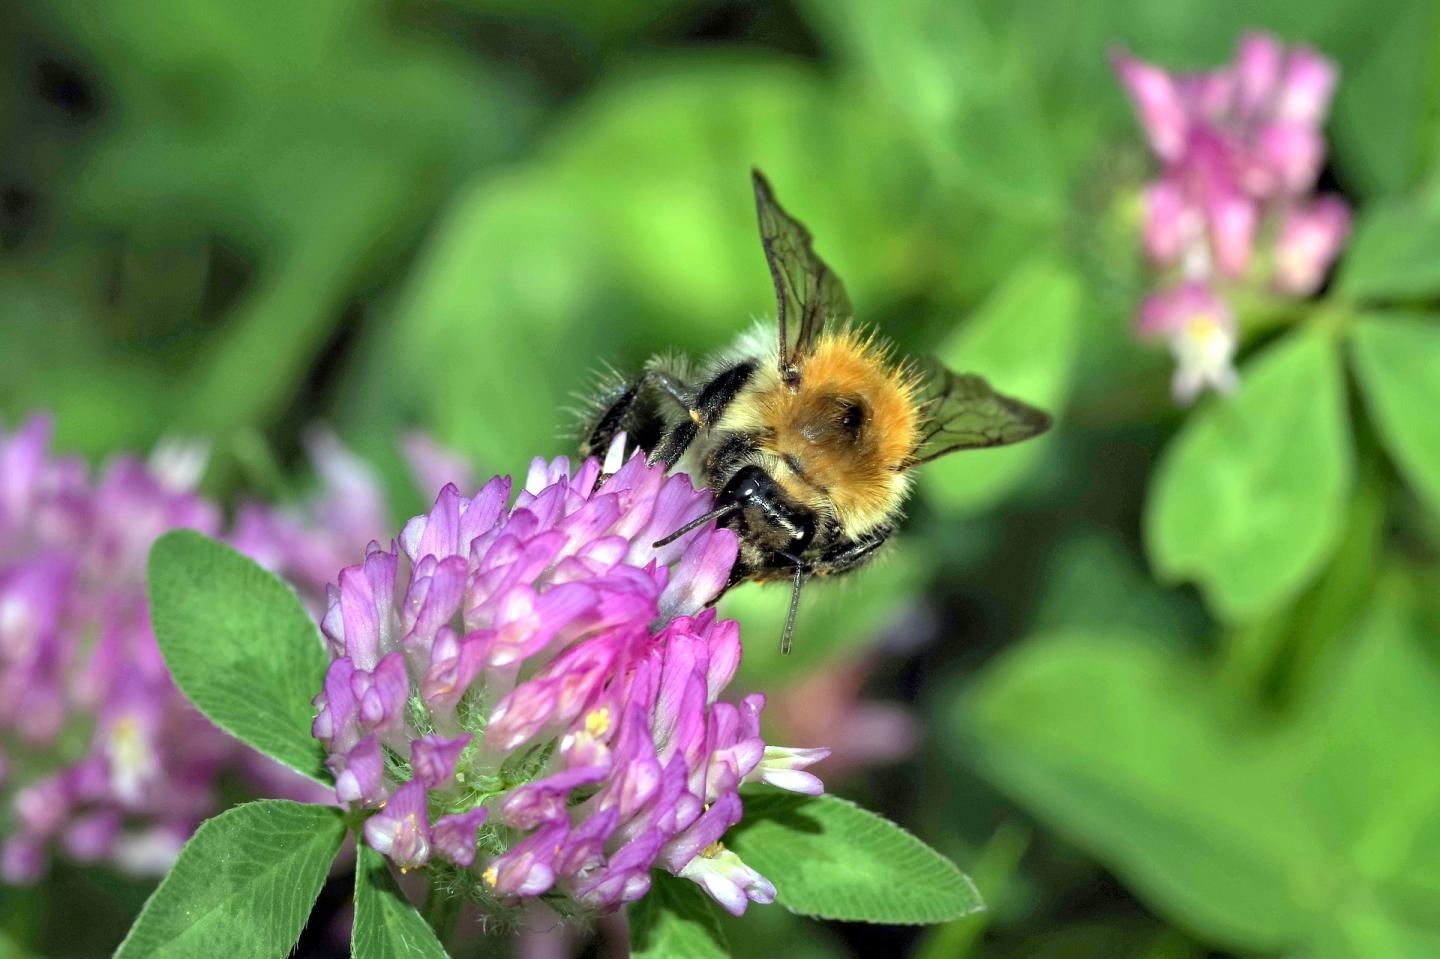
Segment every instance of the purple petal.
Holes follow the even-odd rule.
[[[666,844],[660,855],[660,863],[677,875],[683,867],[708,847],[718,842],[725,831],[741,820],[742,806],[739,794],[731,793],[720,797],[692,824],[679,835]]]
[[[366,820],[364,831],[367,844],[386,855],[403,870],[423,865],[430,856],[430,836],[425,786],[417,780],[412,780],[399,788],[381,810]]]
[[[377,806],[384,802],[387,790],[384,778],[385,770],[382,751],[378,739],[372,735],[361,739],[346,755],[333,754],[326,763],[335,777],[335,789],[337,798],[343,803],[370,807]]]
[[[691,534],[691,539],[673,572],[660,601],[661,615],[667,617],[697,614],[718,595],[728,582],[738,554],[738,539],[732,530],[726,529],[701,530],[700,535]]]
[[[385,649],[392,628],[393,596],[398,557],[396,553],[376,550],[370,553],[362,564],[345,568],[339,575],[340,597],[339,602],[344,648],[358,670],[372,670]]]
[[[422,490],[438,489],[451,484],[465,490],[474,489],[473,476],[464,458],[436,443],[433,438],[423,432],[411,431],[402,436],[402,448],[411,471]]]
[[[493,862],[483,875],[497,895],[509,897],[531,897],[545,892],[553,885],[555,878],[553,863],[556,853],[562,846],[568,830],[565,824],[556,823],[543,826]]]
[[[1249,117],[1269,108],[1278,89],[1283,52],[1279,43],[1271,35],[1260,33],[1250,33],[1242,37],[1237,53],[1236,68],[1240,109]]]
[[[419,688],[422,699],[433,712],[448,716],[479,673],[485,658],[485,651],[494,635],[484,630],[469,633],[462,640],[450,627],[443,627],[438,633],[432,648],[431,662],[421,681]]]
[[[430,832],[434,854],[463,867],[468,867],[474,863],[478,828],[486,819],[489,811],[481,805],[464,813],[446,815],[437,820]]]
[[[411,760],[414,776],[430,788],[436,788],[448,784],[455,774],[457,764],[465,748],[473,738],[468,732],[452,738],[430,735],[419,738],[411,744]]]
[[[610,908],[642,898],[649,890],[650,884],[649,873],[661,845],[661,837],[653,832],[646,832],[629,841],[612,855],[606,865],[575,883],[574,892],[576,900],[596,908]]]
[[[506,823],[518,829],[527,830],[535,828],[544,822],[568,822],[568,800],[572,789],[602,781],[609,771],[608,767],[580,767],[565,770],[513,790],[502,804],[501,815]]]
[[[1348,237],[1351,218],[1349,208],[1342,200],[1334,197],[1322,197],[1308,205],[1292,208],[1284,217],[1274,253],[1274,284],[1279,290],[1293,295],[1306,296],[1317,290]]]
[[[1276,116],[1285,121],[1317,128],[1325,119],[1337,79],[1337,71],[1333,65],[1310,48],[1294,47],[1287,58],[1284,75],[1275,110]]]
[[[1305,192],[1313,186],[1323,164],[1325,152],[1324,138],[1316,128],[1296,123],[1278,122],[1269,125],[1262,130],[1259,137],[1258,152],[1259,160],[1277,182],[1278,188],[1291,195]]]
[[[605,809],[588,816],[572,829],[563,846],[556,856],[554,868],[558,875],[573,877],[604,862],[603,850],[607,841],[614,831],[619,819],[617,811],[613,809]]]
[[[1158,181],[1147,188],[1145,195],[1145,218],[1144,231],[1145,249],[1150,258],[1158,265],[1168,265],[1175,262],[1200,233],[1200,217],[1187,200],[1180,184],[1168,178]]]
[[[38,880],[45,871],[46,859],[43,843],[27,836],[16,836],[6,839],[0,847],[0,880],[9,885],[28,885]]]
[[[1249,267],[1257,216],[1255,204],[1237,191],[1227,190],[1211,197],[1207,205],[1207,213],[1216,262],[1222,274],[1231,277],[1242,277]]]
[[[709,663],[706,675],[707,702],[714,704],[733,678],[741,660],[742,650],[739,631],[739,623],[733,620],[717,621],[712,610],[702,614],[696,625],[706,637],[709,653]]]
[[[364,729],[384,736],[404,732],[405,712],[409,697],[410,685],[404,656],[399,650],[383,656],[371,674],[358,669],[351,677],[351,690],[358,702],[361,724]]]
[[[1188,139],[1190,122],[1176,83],[1170,74],[1160,68],[1118,52],[1112,58],[1114,67],[1131,98],[1147,137],[1158,156],[1167,161],[1178,160]]]

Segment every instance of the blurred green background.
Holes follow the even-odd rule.
[[[862,320],[1057,414],[1058,429],[1033,445],[954,456],[926,472],[899,544],[879,567],[805,597],[794,656],[775,649],[785,592],[741,588],[722,610],[745,621],[744,685],[771,694],[775,740],[834,747],[841,758],[827,785],[893,816],[976,875],[990,912],[929,930],[819,924],[764,907],[727,925],[736,956],[1117,957],[1440,955],[1440,313],[1440,8],[1427,0],[1319,0],[1235,3],[815,0],[790,4],[539,0],[106,0],[17,0],[0,10],[0,418],[53,409],[61,447],[98,459],[175,435],[206,436],[214,446],[207,490],[223,499],[296,496],[310,481],[299,437],[324,422],[385,471],[398,519],[423,505],[397,452],[402,432],[422,428],[486,473],[522,471],[531,456],[569,453],[572,397],[604,362],[631,368],[657,349],[714,350],[773,307],[747,180],[758,164],[847,284]],[[1168,400],[1169,357],[1132,341],[1131,317],[1150,280],[1138,254],[1139,194],[1151,164],[1106,56],[1118,45],[1175,68],[1221,64],[1248,27],[1315,45],[1341,67],[1323,184],[1357,208],[1359,231],[1317,323],[1249,339],[1235,401],[1179,411]],[[147,891],[110,875],[63,869],[36,891],[0,891],[0,948],[79,956],[106,953]],[[905,751],[903,724],[844,724],[879,701],[907,711],[917,741]],[[303,947],[321,955],[342,896],[327,894]],[[803,717],[820,709],[835,721],[807,730]]]

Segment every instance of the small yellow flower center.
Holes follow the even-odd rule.
[[[1221,325],[1213,314],[1207,312],[1196,314],[1190,319],[1186,329],[1187,336],[1196,343],[1203,345],[1215,339],[1222,331]]]
[[[482,879],[492,887],[496,887],[498,880],[498,871],[493,865],[484,870],[482,874]]]
[[[126,715],[119,718],[113,723],[110,733],[110,754],[114,765],[123,773],[138,773],[147,766],[150,756],[142,731],[142,726],[134,716]]]
[[[717,840],[709,845],[701,852],[701,856],[705,858],[714,858],[725,851],[725,847],[721,841]]]
[[[604,734],[610,727],[610,712],[607,706],[589,712],[585,719],[585,730],[592,736],[598,737]]]
[[[112,734],[117,741],[121,741],[131,739],[137,736],[139,731],[139,723],[133,715],[125,715],[116,720],[112,727]]]

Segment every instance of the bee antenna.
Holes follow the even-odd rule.
[[[661,548],[668,545],[689,532],[711,521],[725,516],[741,508],[741,503],[731,503],[726,505],[719,507],[696,518],[670,534],[652,544],[652,548]]]
[[[795,622],[796,620],[801,589],[805,582],[809,570],[803,566],[798,564],[794,567],[795,571],[792,592],[789,608],[782,636],[781,647],[781,655],[788,655],[791,649]]]

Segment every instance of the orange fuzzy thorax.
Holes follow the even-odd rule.
[[[905,369],[892,363],[887,349],[851,328],[824,333],[802,365],[798,387],[792,390],[776,379],[756,397],[752,411],[764,451],[781,460],[775,475],[790,496],[821,511],[832,511],[846,533],[857,537],[885,521],[898,509],[907,488],[907,471],[902,468],[918,442],[919,428],[915,380]],[[853,438],[840,423],[845,403],[858,402],[864,411],[863,425]]]

